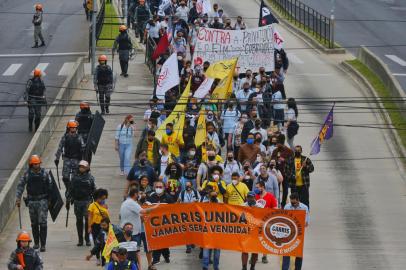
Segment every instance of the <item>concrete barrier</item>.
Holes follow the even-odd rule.
[[[369,49],[362,47],[358,50],[358,54],[357,59],[361,62],[376,74],[381,80],[392,96],[393,97],[406,98],[406,95],[404,90],[400,85],[398,81],[392,74],[387,65],[373,53]],[[402,116],[406,118],[406,102],[395,102],[395,103],[401,111]]]
[[[23,155],[0,193],[0,232],[4,229],[12,212],[15,210],[15,197],[16,187],[20,178],[27,168],[27,161],[32,154],[42,154],[46,147],[60,119],[63,115],[68,103],[71,98],[74,91],[84,76],[83,56],[76,61],[76,62],[71,74],[67,77],[59,91],[54,101],[48,110],[37,131],[34,135],[24,154]]]

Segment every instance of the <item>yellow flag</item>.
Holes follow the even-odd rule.
[[[174,127],[174,131],[176,131],[178,135],[176,136],[183,136],[183,131],[185,119],[185,113],[189,96],[190,92],[191,80],[189,77],[189,81],[184,91],[177,104],[172,112],[165,120],[160,126],[157,130],[155,136],[157,139],[161,140],[166,131],[166,124],[171,123],[173,123]]]
[[[232,93],[232,88],[234,71],[238,60],[236,57],[235,59],[229,60],[227,61],[233,61],[232,65],[228,71],[228,75],[222,79],[212,93],[210,102],[218,102],[218,101],[222,102],[230,98],[230,97]]]
[[[221,80],[228,76],[229,76],[231,70],[232,74],[233,74],[235,69],[235,65],[238,60],[237,58],[231,58],[233,59],[229,59],[220,61],[210,64],[209,68],[206,70],[205,75],[212,78],[216,79],[217,78]]]
[[[119,244],[119,243],[115,235],[112,225],[110,224],[107,236],[106,241],[102,254],[103,257],[105,258],[106,262],[109,262],[110,258],[111,250],[112,252],[113,248],[118,246]]]
[[[207,136],[206,127],[205,107],[206,106],[202,106],[199,116],[197,124],[195,139],[195,143],[196,147],[198,147],[205,142]]]

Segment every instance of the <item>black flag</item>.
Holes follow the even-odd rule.
[[[50,195],[49,193],[48,200],[49,202],[48,209],[52,219],[55,223],[55,221],[60,211],[64,204],[64,203],[58,188],[52,173],[50,169],[49,171],[49,175],[52,181],[52,191]]]
[[[264,0],[262,0],[261,3],[260,10],[259,23],[259,27],[269,25],[275,23],[279,23],[279,22],[275,16],[271,13],[270,9],[264,2]]]

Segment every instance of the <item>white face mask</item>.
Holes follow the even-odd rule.
[[[163,191],[163,189],[161,188],[155,188],[155,192],[158,194],[161,194]]]
[[[232,184],[235,185],[237,185],[239,181],[237,180],[232,180]]]
[[[219,175],[215,174],[213,175],[213,179],[217,180],[218,178],[219,180]]]

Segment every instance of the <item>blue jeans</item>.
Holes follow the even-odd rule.
[[[120,166],[120,170],[125,172],[125,174],[128,174],[131,168],[131,158],[132,148],[132,144],[119,144],[119,150]]]
[[[214,252],[213,265],[214,270],[218,270],[219,269],[219,265],[220,255],[221,250],[217,249],[203,249],[203,254],[202,267],[206,269],[210,268],[209,267],[209,260],[211,256],[212,252]]]
[[[282,269],[283,270],[289,270],[290,266],[290,257],[288,256],[283,256]],[[302,266],[302,264],[303,258],[297,257],[296,256],[295,263],[295,270],[301,270]]]

